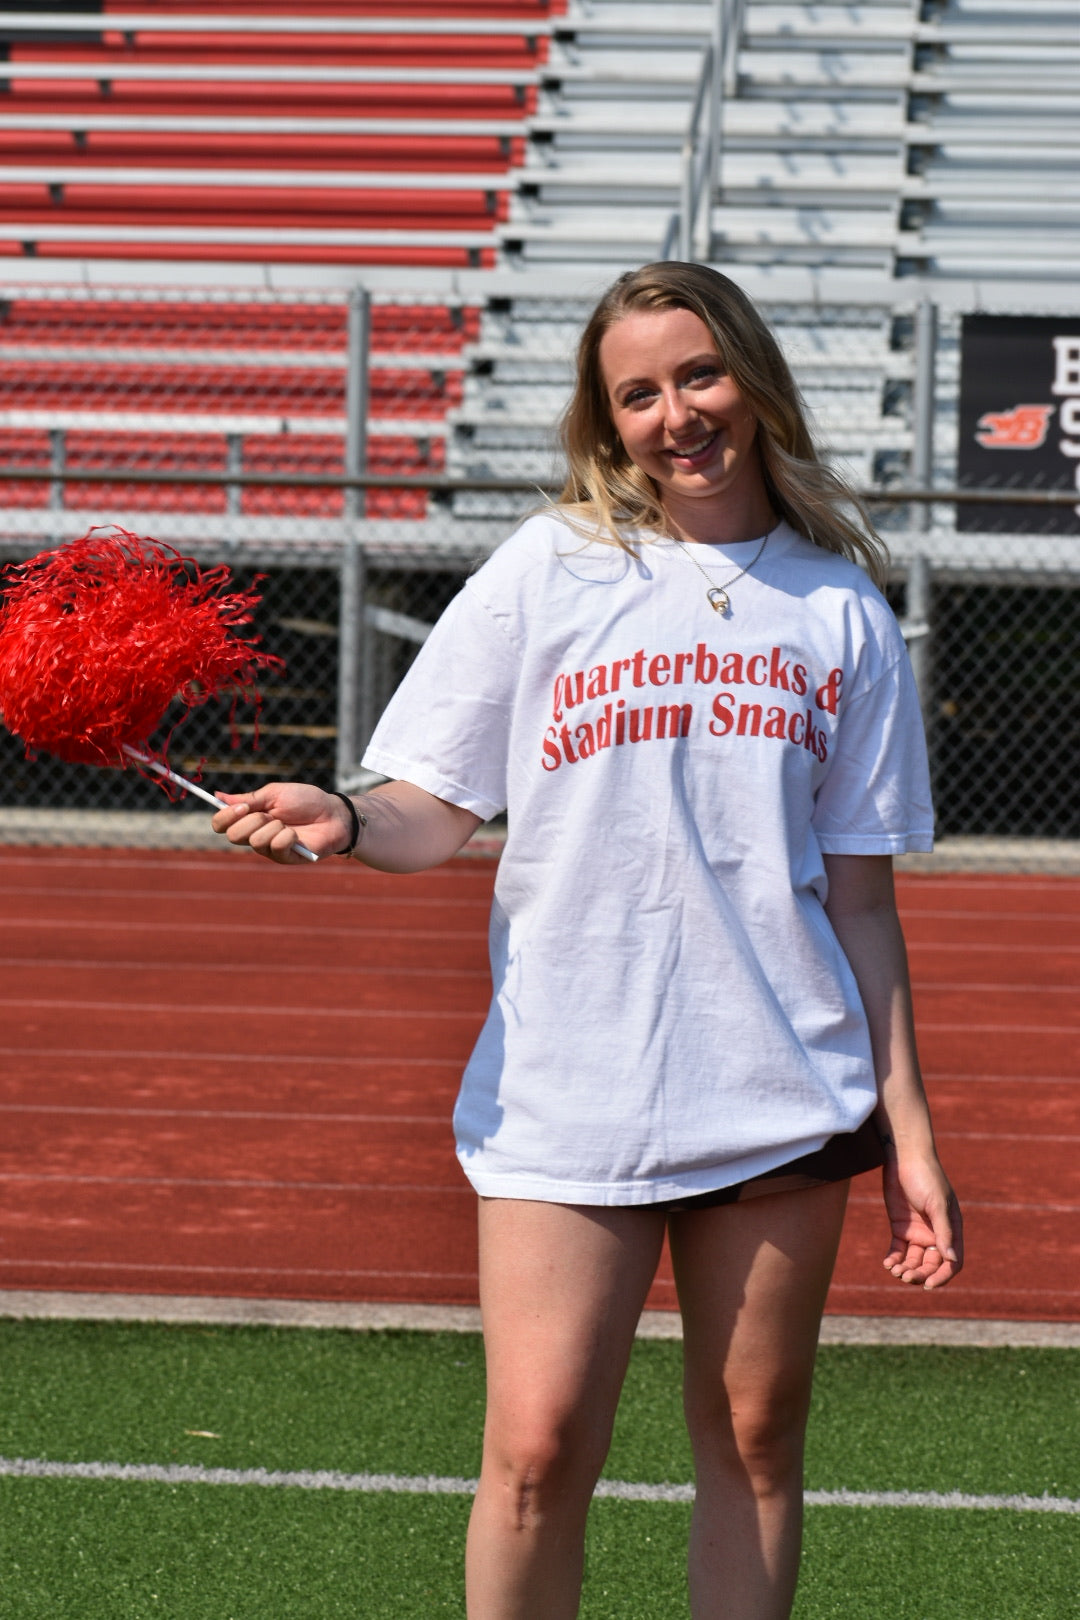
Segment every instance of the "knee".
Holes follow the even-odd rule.
[[[786,1485],[794,1472],[801,1472],[808,1405],[804,1394],[800,1391],[776,1396],[763,1402],[751,1402],[733,1407],[731,1415],[731,1431],[736,1455],[758,1494],[767,1494]]]
[[[506,1514],[516,1529],[529,1529],[554,1514],[586,1510],[607,1449],[594,1434],[576,1424],[541,1419],[497,1428],[485,1435],[484,1474],[486,1482],[497,1492]]]
[[[699,1464],[709,1459],[726,1473],[734,1473],[749,1480],[756,1494],[763,1495],[788,1487],[793,1475],[801,1472],[808,1399],[804,1389],[793,1389],[733,1400],[687,1412],[689,1426]]]

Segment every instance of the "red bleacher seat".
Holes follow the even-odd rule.
[[[524,138],[475,135],[331,135],[296,133],[244,133],[129,131],[0,130],[0,162],[74,165],[173,168],[205,167],[212,164],[248,167],[358,171],[374,169],[434,173],[501,173],[524,162]]]
[[[50,436],[47,429],[0,428],[0,467],[49,465],[51,452]],[[43,480],[31,481],[1,479],[0,484],[0,506],[11,508],[44,508],[50,504],[50,485]]]
[[[227,446],[225,434],[186,434],[174,435],[123,433],[72,429],[64,435],[67,464],[70,471],[103,469],[126,464],[138,470],[187,471],[226,471]],[[81,483],[76,479],[66,485],[65,503],[68,508],[106,512],[122,521],[120,514],[140,511],[222,513],[226,506],[226,491],[220,486],[134,484],[126,481]]]
[[[6,59],[0,81],[0,111],[29,126],[0,132],[0,159],[42,175],[0,186],[0,255],[74,258],[426,265],[460,268],[495,265],[498,225],[509,217],[510,169],[523,161],[525,121],[537,109],[537,74],[549,55],[544,20],[564,10],[561,0],[354,0],[327,0],[303,11],[303,19],[329,21],[329,30],[282,28],[276,19],[298,20],[295,6],[271,0],[247,0],[228,15],[261,20],[262,26],[174,28],[167,19],[184,14],[223,20],[220,4],[150,6],[141,25],[125,7],[86,10],[85,25],[55,30],[0,15],[0,40]],[[451,188],[383,184],[392,175],[461,177]],[[174,172],[202,167],[240,171],[228,188]],[[183,130],[185,120],[266,121],[267,128]],[[242,180],[273,169],[296,175],[296,184],[262,188]],[[317,126],[332,119],[359,122],[360,128],[321,131]],[[225,225],[251,238],[221,242],[213,234]],[[356,231],[385,233],[386,241],[347,241]],[[313,226],[326,232],[319,240],[288,237]],[[65,120],[63,129],[34,129],[36,119]],[[389,133],[363,126],[366,119],[400,126]],[[268,126],[301,119],[310,127],[290,131]],[[305,183],[305,176],[349,182],[340,186]],[[174,241],[160,233],[170,228],[192,233]],[[121,121],[119,129],[95,128],[97,119]],[[423,27],[425,18],[441,21],[446,31]],[[161,175],[161,185],[147,184],[147,169]],[[462,123],[460,136],[439,126]],[[470,188],[470,174],[487,182]],[[182,127],[161,130],[163,119]]]
[[[431,305],[412,306],[404,304],[383,305],[375,304],[372,309],[372,350],[421,353],[446,352],[459,353],[466,345],[479,341],[482,313],[477,307]]]
[[[13,216],[26,225],[65,223],[71,224],[153,226],[184,225],[284,228],[330,225],[354,229],[405,230],[421,227],[429,231],[480,230],[507,214],[506,197],[487,190],[466,191],[345,187],[246,187],[237,185],[175,186],[77,184],[35,185],[0,183],[0,219]]]
[[[33,112],[68,117],[74,130],[80,117],[97,114],[166,117],[225,115],[231,116],[376,117],[401,118],[522,119],[536,110],[536,89],[530,85],[401,83],[321,84],[227,81],[153,81],[41,80],[12,77],[0,103],[5,112]]]
[[[244,465],[246,470],[309,473],[342,473],[345,467],[342,441],[336,437],[298,434],[282,436],[250,436],[244,439]],[[246,515],[284,515],[296,517],[340,517],[345,507],[341,490],[295,487],[257,486],[244,489],[243,510]],[[367,461],[369,473],[387,475],[437,474],[443,471],[445,463],[443,440],[420,441],[410,436],[375,435],[368,438]],[[362,500],[368,517],[420,519],[427,514],[427,494],[421,490],[375,490],[366,491]]]
[[[24,360],[0,360],[0,410],[111,410],[281,414],[334,414],[344,410],[344,372],[340,368],[245,366],[228,367],[220,365],[41,361],[29,366]]]
[[[223,263],[265,263],[269,251],[265,242],[225,243],[115,240],[106,233],[89,244],[84,240],[27,241],[0,237],[0,257],[22,258],[29,257],[82,260],[89,256],[115,260],[205,263],[209,259]],[[387,244],[381,245],[300,244],[277,242],[273,249],[273,259],[281,263],[434,268],[495,268],[497,254],[495,248],[462,248]]]
[[[140,62],[182,66],[194,62],[209,66],[286,63],[291,66],[330,67],[360,66],[375,67],[530,70],[546,59],[547,40],[530,35],[429,35],[420,30],[398,34],[290,34],[273,35],[182,32],[174,34],[133,30],[129,31],[104,30],[99,43],[73,43],[49,38],[29,44],[12,43],[8,54],[13,78],[17,78],[19,62],[85,63],[104,74],[116,64]]]
[[[310,15],[333,17],[475,18],[515,20],[541,20],[566,13],[567,0],[319,0],[308,8]],[[139,7],[140,13],[148,15],[218,15],[222,9],[221,0],[143,0]],[[294,0],[228,0],[229,14],[237,16],[296,16]],[[131,13],[131,6],[124,0],[104,0],[100,10],[103,16]]]
[[[0,302],[0,336],[5,343],[51,344],[99,343],[174,346],[249,346],[260,341],[278,341],[290,348],[343,348],[346,340],[346,312],[343,303],[265,303],[230,300],[222,302],[133,298],[105,299],[20,297]]]
[[[211,302],[149,299],[39,299],[22,297],[0,302],[0,335],[5,343],[75,344],[106,341],[113,347],[129,345],[248,347],[264,342],[294,349],[345,349],[347,312],[344,303],[267,303],[236,301]],[[478,308],[432,304],[377,304],[372,305],[372,346],[375,351],[456,353],[479,338],[480,314]]]
[[[71,429],[64,436],[67,470],[73,473],[124,466],[143,471],[226,472],[228,465],[228,445],[225,433],[173,434]],[[154,512],[225,513],[227,500],[226,487],[126,481],[121,475],[114,481],[80,482],[76,477],[65,483],[66,508],[101,513],[121,522],[127,514]],[[343,439],[334,435],[290,433],[241,437],[242,471],[340,475],[344,469]],[[341,489],[271,485],[242,488],[241,509],[244,516],[341,517],[345,506]],[[374,434],[367,441],[367,466],[370,473],[385,475],[437,474],[444,470],[445,456],[442,438],[420,439],[410,435]],[[51,451],[49,432],[43,429],[0,429],[0,466],[48,466]],[[364,510],[369,517],[419,519],[427,514],[427,496],[424,490],[374,489],[364,493]],[[0,507],[28,509],[47,508],[51,498],[50,482],[44,477],[37,480],[0,480]]]

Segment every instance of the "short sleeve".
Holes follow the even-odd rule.
[[[406,780],[487,820],[505,809],[508,748],[519,659],[507,634],[468,584],[440,618],[379,721],[362,761],[364,767],[396,780]]]
[[[933,815],[924,730],[912,671],[906,650],[870,688],[846,703],[840,716],[830,767],[816,797],[812,823],[822,853],[889,854],[931,850],[933,846]]]

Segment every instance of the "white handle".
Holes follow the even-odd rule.
[[[223,802],[213,794],[198,784],[125,744],[122,750],[131,758],[152,771],[189,791],[217,809],[224,808]],[[299,855],[311,862],[318,862],[320,857],[300,842],[292,846]]]

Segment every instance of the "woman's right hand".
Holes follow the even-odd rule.
[[[299,842],[321,859],[343,851],[350,841],[351,824],[347,808],[340,798],[311,785],[292,783],[269,783],[247,795],[218,793],[224,807],[212,817],[212,829],[236,845],[247,845],[257,853],[279,864],[303,864],[303,857],[295,851]]]

